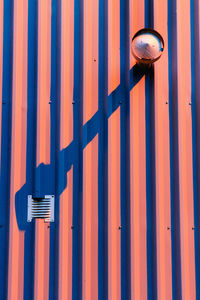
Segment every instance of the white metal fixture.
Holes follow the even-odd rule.
[[[161,35],[156,31],[155,30],[146,28],[147,29],[142,29],[136,33],[132,39],[132,53],[138,63],[145,64],[151,64],[158,60],[162,54],[162,53],[164,49],[164,41]]]
[[[40,218],[44,219],[45,222],[54,222],[54,195],[46,195],[42,198],[35,198],[31,195],[28,195],[28,212],[27,221],[30,222],[31,222],[33,218]]]

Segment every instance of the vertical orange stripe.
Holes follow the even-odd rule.
[[[61,74],[61,150],[67,147],[73,140],[73,97],[74,77],[73,79],[74,72],[73,68],[74,64],[74,33],[72,29],[74,26],[74,1],[68,1],[62,0],[61,13]]]
[[[93,139],[84,150],[83,157],[83,280],[83,299],[86,300],[98,299],[98,219],[98,135]],[[84,65],[83,88],[83,123],[88,122],[96,112],[98,109],[98,21],[99,0],[86,0],[84,3]]]
[[[84,100],[84,104],[83,111],[84,109],[83,118],[83,123],[86,123],[95,113],[98,109],[98,9],[99,9],[97,0],[85,0],[84,3],[84,79],[83,94]]]
[[[169,112],[168,97],[169,93],[168,88],[168,51],[167,47],[168,43],[167,38],[168,33],[167,20],[167,0],[161,2],[158,0],[154,0],[154,24],[156,31],[157,29],[164,38],[165,46],[165,50],[160,60],[155,63],[155,134],[156,178],[156,194],[157,236],[157,281],[158,299],[169,300],[167,299],[172,299],[172,275],[171,252],[171,234],[170,227],[171,223],[170,210],[170,177],[169,136]]]
[[[121,238],[121,234],[118,228],[121,224],[120,211],[120,107],[119,109],[110,116],[108,123],[108,300],[116,300],[121,299],[121,243],[120,245]],[[108,3],[108,94],[115,90],[120,83],[120,1],[110,0]]]
[[[130,143],[131,162],[130,160],[131,184],[131,246],[132,292],[132,299],[136,300],[139,299],[147,299],[147,266],[146,223],[146,171],[145,164],[146,160],[145,141],[145,79],[143,78],[140,83],[137,84],[130,95],[130,116],[131,114],[130,133],[131,138]]]
[[[37,219],[35,223],[35,268],[34,295],[34,299],[37,300],[43,299],[44,300],[48,300],[49,298],[49,234],[50,228],[48,228],[49,224],[50,223],[44,223],[44,220],[40,219]]]
[[[37,94],[38,100],[37,129],[37,167],[40,163],[49,164],[50,162],[50,107],[49,103],[50,99],[50,75],[51,59],[50,55],[51,45],[51,1],[47,0],[43,0],[38,2],[38,96]]]
[[[143,78],[133,89],[130,93],[130,172],[131,204],[131,285],[132,289],[131,296],[131,300],[147,299],[147,281],[146,232],[146,166],[145,125],[145,79]],[[144,1],[132,1],[130,4],[130,45],[131,43],[131,39],[138,30],[144,27]],[[135,60],[130,52],[130,69],[135,64]]]
[[[108,300],[121,300],[121,232],[118,227],[121,225],[120,204],[120,108],[118,108],[112,115],[109,119],[108,124]]]
[[[62,0],[61,13],[61,124],[60,147],[61,151],[69,146],[73,139],[73,104],[72,106],[73,98],[73,68],[74,38],[74,33],[72,29],[74,26],[74,1],[68,1]],[[66,176],[66,186],[60,197],[59,231],[59,291],[58,289],[59,300],[72,300],[72,231],[71,226],[72,226],[73,194],[73,168],[71,168],[66,175],[65,169],[61,176]]]
[[[73,168],[67,173],[67,186],[66,188],[60,197],[60,212],[59,216],[60,220],[59,231],[59,292],[58,290],[59,296],[59,300],[72,300],[72,228],[71,230],[72,222],[72,217],[73,185]]]
[[[38,75],[37,114],[37,166],[42,163],[46,164],[50,164],[50,103],[49,105],[50,97],[50,81],[51,51],[51,1],[48,0],[38,1]],[[35,243],[35,285],[34,298],[35,300],[48,299],[49,289],[49,232],[50,232],[48,227],[43,220],[36,220]]]
[[[13,52],[13,74],[12,115],[12,141],[11,164],[11,176],[10,199],[10,222],[9,245],[9,259],[8,282],[8,299],[23,299],[24,257],[24,232],[19,230],[16,217],[15,206],[15,198],[16,194],[25,182],[26,176],[26,130],[27,108],[27,33],[28,19],[27,21],[28,8],[27,1],[20,1],[14,0],[14,29]]]
[[[190,26],[190,3],[186,0],[179,0],[177,1],[178,51],[178,102],[179,134],[179,162],[180,194],[180,212],[181,234],[181,252],[182,274],[182,293],[183,299],[196,299],[195,286],[195,265],[194,256],[195,258],[194,249],[194,234],[191,228],[194,226],[193,205],[193,182],[192,159],[192,133],[191,110],[189,103],[191,100],[191,71]]]
[[[92,142],[90,142],[84,150],[83,159],[83,212],[83,299],[86,300],[98,299],[98,233],[97,235],[98,229],[98,136],[96,136]]]
[[[110,94],[120,83],[120,0],[109,0],[108,3],[108,94]]]

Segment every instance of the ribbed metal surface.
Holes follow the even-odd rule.
[[[27,222],[31,222],[34,218],[40,219],[44,219],[45,222],[54,222],[54,196],[52,195],[46,195],[42,198],[33,198],[32,195],[28,195]]]
[[[27,300],[65,300],[200,300],[200,208],[200,91],[199,0],[4,0],[0,0],[0,156],[0,300]],[[145,27],[155,28],[163,37],[165,42],[165,50],[161,58],[146,75],[136,66],[130,50],[132,36],[140,29]],[[55,195],[55,223],[46,223],[40,218],[27,223],[27,195],[39,198],[49,195]]]

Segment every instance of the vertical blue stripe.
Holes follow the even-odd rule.
[[[36,197],[41,197],[40,184],[40,170],[42,166],[41,165],[37,167],[36,168],[37,156],[37,109],[38,103],[37,98],[38,78],[38,33],[39,27],[38,29],[39,22],[38,17],[39,19],[39,5],[38,0],[36,0],[36,13],[35,11],[36,16],[35,29],[36,33],[35,50],[35,67],[36,65],[34,81],[35,85],[35,107],[34,111],[35,117],[35,135],[34,139],[35,143],[35,158],[34,177],[34,183],[33,196]]]
[[[83,136],[82,132],[83,116],[83,0],[75,0],[74,5],[74,94],[73,119],[74,151],[73,182],[73,224],[74,228],[73,231],[72,274],[72,300],[80,300],[82,297],[82,206],[83,184]]]
[[[130,107],[129,84],[129,63],[130,65],[129,56],[129,1],[120,0],[120,87],[121,89],[120,98],[117,100],[122,102],[120,109],[120,168],[121,172],[120,176],[121,186],[121,299],[124,300],[131,299],[131,280],[130,267],[131,263],[130,256]]]
[[[152,28],[153,30],[154,24],[154,0],[145,0],[145,27],[148,28]]]
[[[60,90],[61,54],[61,0],[52,0],[51,5],[51,9],[52,13],[51,18],[51,77],[50,100],[51,124],[51,156],[50,165],[51,179],[50,184],[52,187],[51,193],[55,195],[55,222],[50,224],[50,262],[49,285],[49,299],[53,300],[58,299],[59,263],[59,205],[59,197],[63,190],[60,189],[59,179],[60,177],[60,170],[59,166],[61,153],[60,155]]]
[[[2,113],[1,136],[1,165],[0,188],[1,193],[0,210],[0,241],[1,239],[0,248],[0,279],[1,283],[0,296],[1,299],[6,299],[8,290],[8,263],[9,241],[9,206],[10,200],[10,174],[11,152],[11,140],[12,118],[12,81],[13,59],[13,0],[4,0],[3,23],[3,62],[2,95]]]
[[[146,201],[147,223],[147,283],[148,299],[155,300],[157,299],[157,259],[156,236],[156,181],[155,158],[155,125],[154,88],[154,71],[153,66],[149,71],[146,76],[145,87],[145,110],[146,132]]]
[[[108,71],[107,67],[108,63],[108,0],[99,0],[99,65],[98,63],[99,71],[99,90],[98,95],[99,101],[98,105],[99,109],[99,123],[98,148],[98,298],[99,300],[103,299],[108,300],[108,124],[107,115],[108,107],[107,109],[108,81]]]
[[[178,106],[177,73],[177,31],[176,8],[176,0],[168,0],[168,50],[169,72],[169,121],[170,143],[170,179],[171,201],[171,223],[172,259],[172,290],[173,300],[177,300],[182,299],[181,274],[181,261],[180,228],[180,217],[179,194],[179,169],[178,136]]]
[[[157,256],[156,233],[156,181],[155,158],[155,107],[154,84],[154,68],[152,65],[147,72],[145,83],[145,112],[146,134],[146,200],[147,222],[147,288],[148,300],[157,300]],[[154,28],[154,7],[153,0],[145,0],[145,26],[148,28]]]

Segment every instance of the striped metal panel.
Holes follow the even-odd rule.
[[[36,0],[0,0],[0,197],[0,299],[16,300],[65,300],[200,300],[200,294],[200,185],[200,47],[199,43],[200,21],[200,8],[198,0]],[[154,28],[164,37],[165,50],[160,60],[146,73],[136,65],[130,50],[132,36],[140,29],[146,27]],[[40,218],[27,223],[27,203],[28,194],[40,199],[47,195],[55,195],[55,222],[46,223]]]

